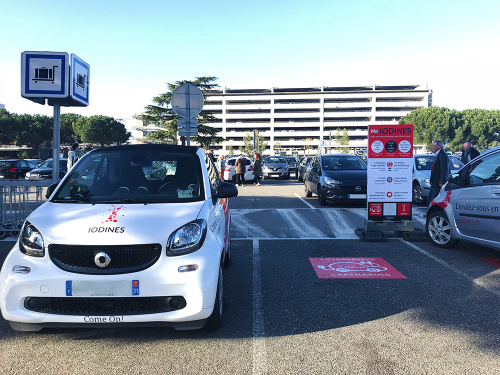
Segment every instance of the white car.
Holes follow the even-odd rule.
[[[426,231],[427,235],[436,246],[447,248],[454,246],[459,240],[463,240],[490,247],[500,250],[500,232],[499,228],[500,218],[500,146],[475,158],[459,171],[451,176],[449,181],[441,190],[439,195],[430,203],[427,214]]]
[[[230,246],[228,198],[238,195],[237,186],[220,181],[218,172],[208,156],[199,148],[168,145],[130,145],[105,148],[93,151],[81,158],[59,185],[52,185],[48,190],[49,200],[32,213],[25,221],[17,242],[6,258],[0,273],[0,307],[3,316],[16,331],[37,331],[45,327],[84,327],[164,325],[179,329],[219,328],[221,324],[223,296],[223,267],[230,264]]]
[[[235,177],[236,179],[235,172],[235,163],[238,158],[239,157],[231,157],[226,160],[226,161],[224,173],[224,179],[225,181],[229,181],[235,183]],[[254,176],[251,172],[252,170],[253,160],[248,158],[244,158],[246,159],[246,172],[244,176],[244,180],[247,181],[253,181],[254,177]]]

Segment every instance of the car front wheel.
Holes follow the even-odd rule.
[[[205,328],[209,331],[213,331],[217,330],[221,327],[222,323],[223,298],[223,281],[222,268],[223,267],[219,266],[219,273],[217,289],[216,293],[215,300],[214,308],[212,313],[207,320],[205,324]]]
[[[418,205],[423,204],[426,198],[422,196],[422,191],[421,187],[417,182],[413,187],[412,193],[412,197],[413,203],[414,203]]]
[[[321,186],[318,186],[317,188],[318,202],[320,206],[324,206],[328,204],[327,203],[321,188]]]
[[[312,193],[308,188],[306,183],[304,183],[305,196],[307,197],[311,197],[312,195]]]
[[[450,248],[456,245],[459,241],[452,238],[451,227],[447,216],[444,211],[436,211],[429,216],[426,226],[426,231],[427,235],[433,244],[439,247],[446,248]]]

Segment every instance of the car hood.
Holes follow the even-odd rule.
[[[265,162],[264,167],[273,168],[281,168],[288,164],[286,163],[266,163]]]
[[[367,170],[334,170],[336,171],[328,170],[323,170],[323,176],[328,177],[341,181],[343,185],[367,185]]]
[[[28,219],[42,234],[46,245],[52,243],[82,245],[104,245],[141,244],[160,243],[164,247],[172,232],[187,223],[197,219],[205,201],[188,203],[136,204],[91,204],[57,203],[47,202],[32,213]]]

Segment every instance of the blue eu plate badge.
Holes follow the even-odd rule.
[[[132,283],[132,295],[139,295],[139,281],[137,280],[133,280]]]
[[[72,296],[72,282],[71,280],[67,280],[66,283],[66,296]]]

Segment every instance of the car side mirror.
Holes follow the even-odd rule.
[[[57,183],[55,184],[50,185],[47,189],[46,196],[45,194],[46,199],[49,199],[52,194],[58,185]]]
[[[226,182],[222,182],[219,184],[218,193],[218,197],[221,198],[229,198],[238,196],[238,188],[234,185],[230,183]]]
[[[450,176],[448,180],[449,183],[451,183],[455,184],[460,185],[461,183],[460,175],[457,173],[450,175]]]

